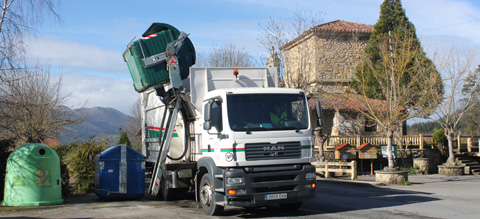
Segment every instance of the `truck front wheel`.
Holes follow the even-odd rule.
[[[200,192],[199,190],[200,196],[200,201],[203,211],[208,215],[217,215],[223,212],[224,207],[219,205],[216,205],[214,193],[215,193],[214,190],[211,178],[208,173],[204,174],[201,180],[199,188],[200,188]]]

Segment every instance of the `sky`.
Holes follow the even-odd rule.
[[[59,9],[62,22],[47,20],[39,30],[40,35],[30,38],[27,45],[30,61],[49,65],[53,74],[62,78],[63,91],[68,97],[65,105],[72,107],[92,107],[97,106],[114,108],[126,114],[130,114],[130,109],[140,95],[134,90],[132,80],[122,55],[130,41],[136,36],[140,36],[154,22],[167,23],[188,34],[197,52],[208,52],[211,48],[231,44],[244,49],[256,57],[266,53],[257,40],[261,30],[260,25],[266,25],[269,19],[281,19],[288,20],[292,15],[296,7],[317,13],[322,13],[323,23],[338,20],[342,20],[374,25],[378,19],[382,0],[236,0],[176,0],[172,1],[158,0],[129,1],[123,0],[63,0]],[[408,18],[416,27],[418,36],[427,55],[432,56],[434,52],[456,46],[461,52],[468,51],[478,54],[480,47],[480,1],[474,0],[402,0]],[[476,60],[475,65],[480,64],[480,55]]]

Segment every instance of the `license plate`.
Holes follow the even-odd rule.
[[[271,194],[265,195],[265,200],[272,200],[287,199],[287,193],[280,193],[278,194]]]

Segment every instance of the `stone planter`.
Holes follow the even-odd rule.
[[[459,176],[463,175],[465,167],[465,165],[448,166],[446,165],[438,165],[438,170],[440,175],[449,176]]]
[[[418,167],[417,173],[421,173],[423,175],[428,175],[429,173],[429,163],[430,159],[428,158],[414,158],[413,161],[413,167]]]
[[[382,170],[378,170],[376,171],[375,172],[375,180],[376,182],[380,182],[386,185],[393,184],[400,184],[405,182],[408,181],[408,171],[390,171]]]

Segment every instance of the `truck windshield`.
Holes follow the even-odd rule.
[[[229,125],[233,131],[259,131],[282,130],[289,130],[304,129],[308,128],[308,110],[304,94],[298,93],[300,94],[233,94],[227,95],[227,101]]]

